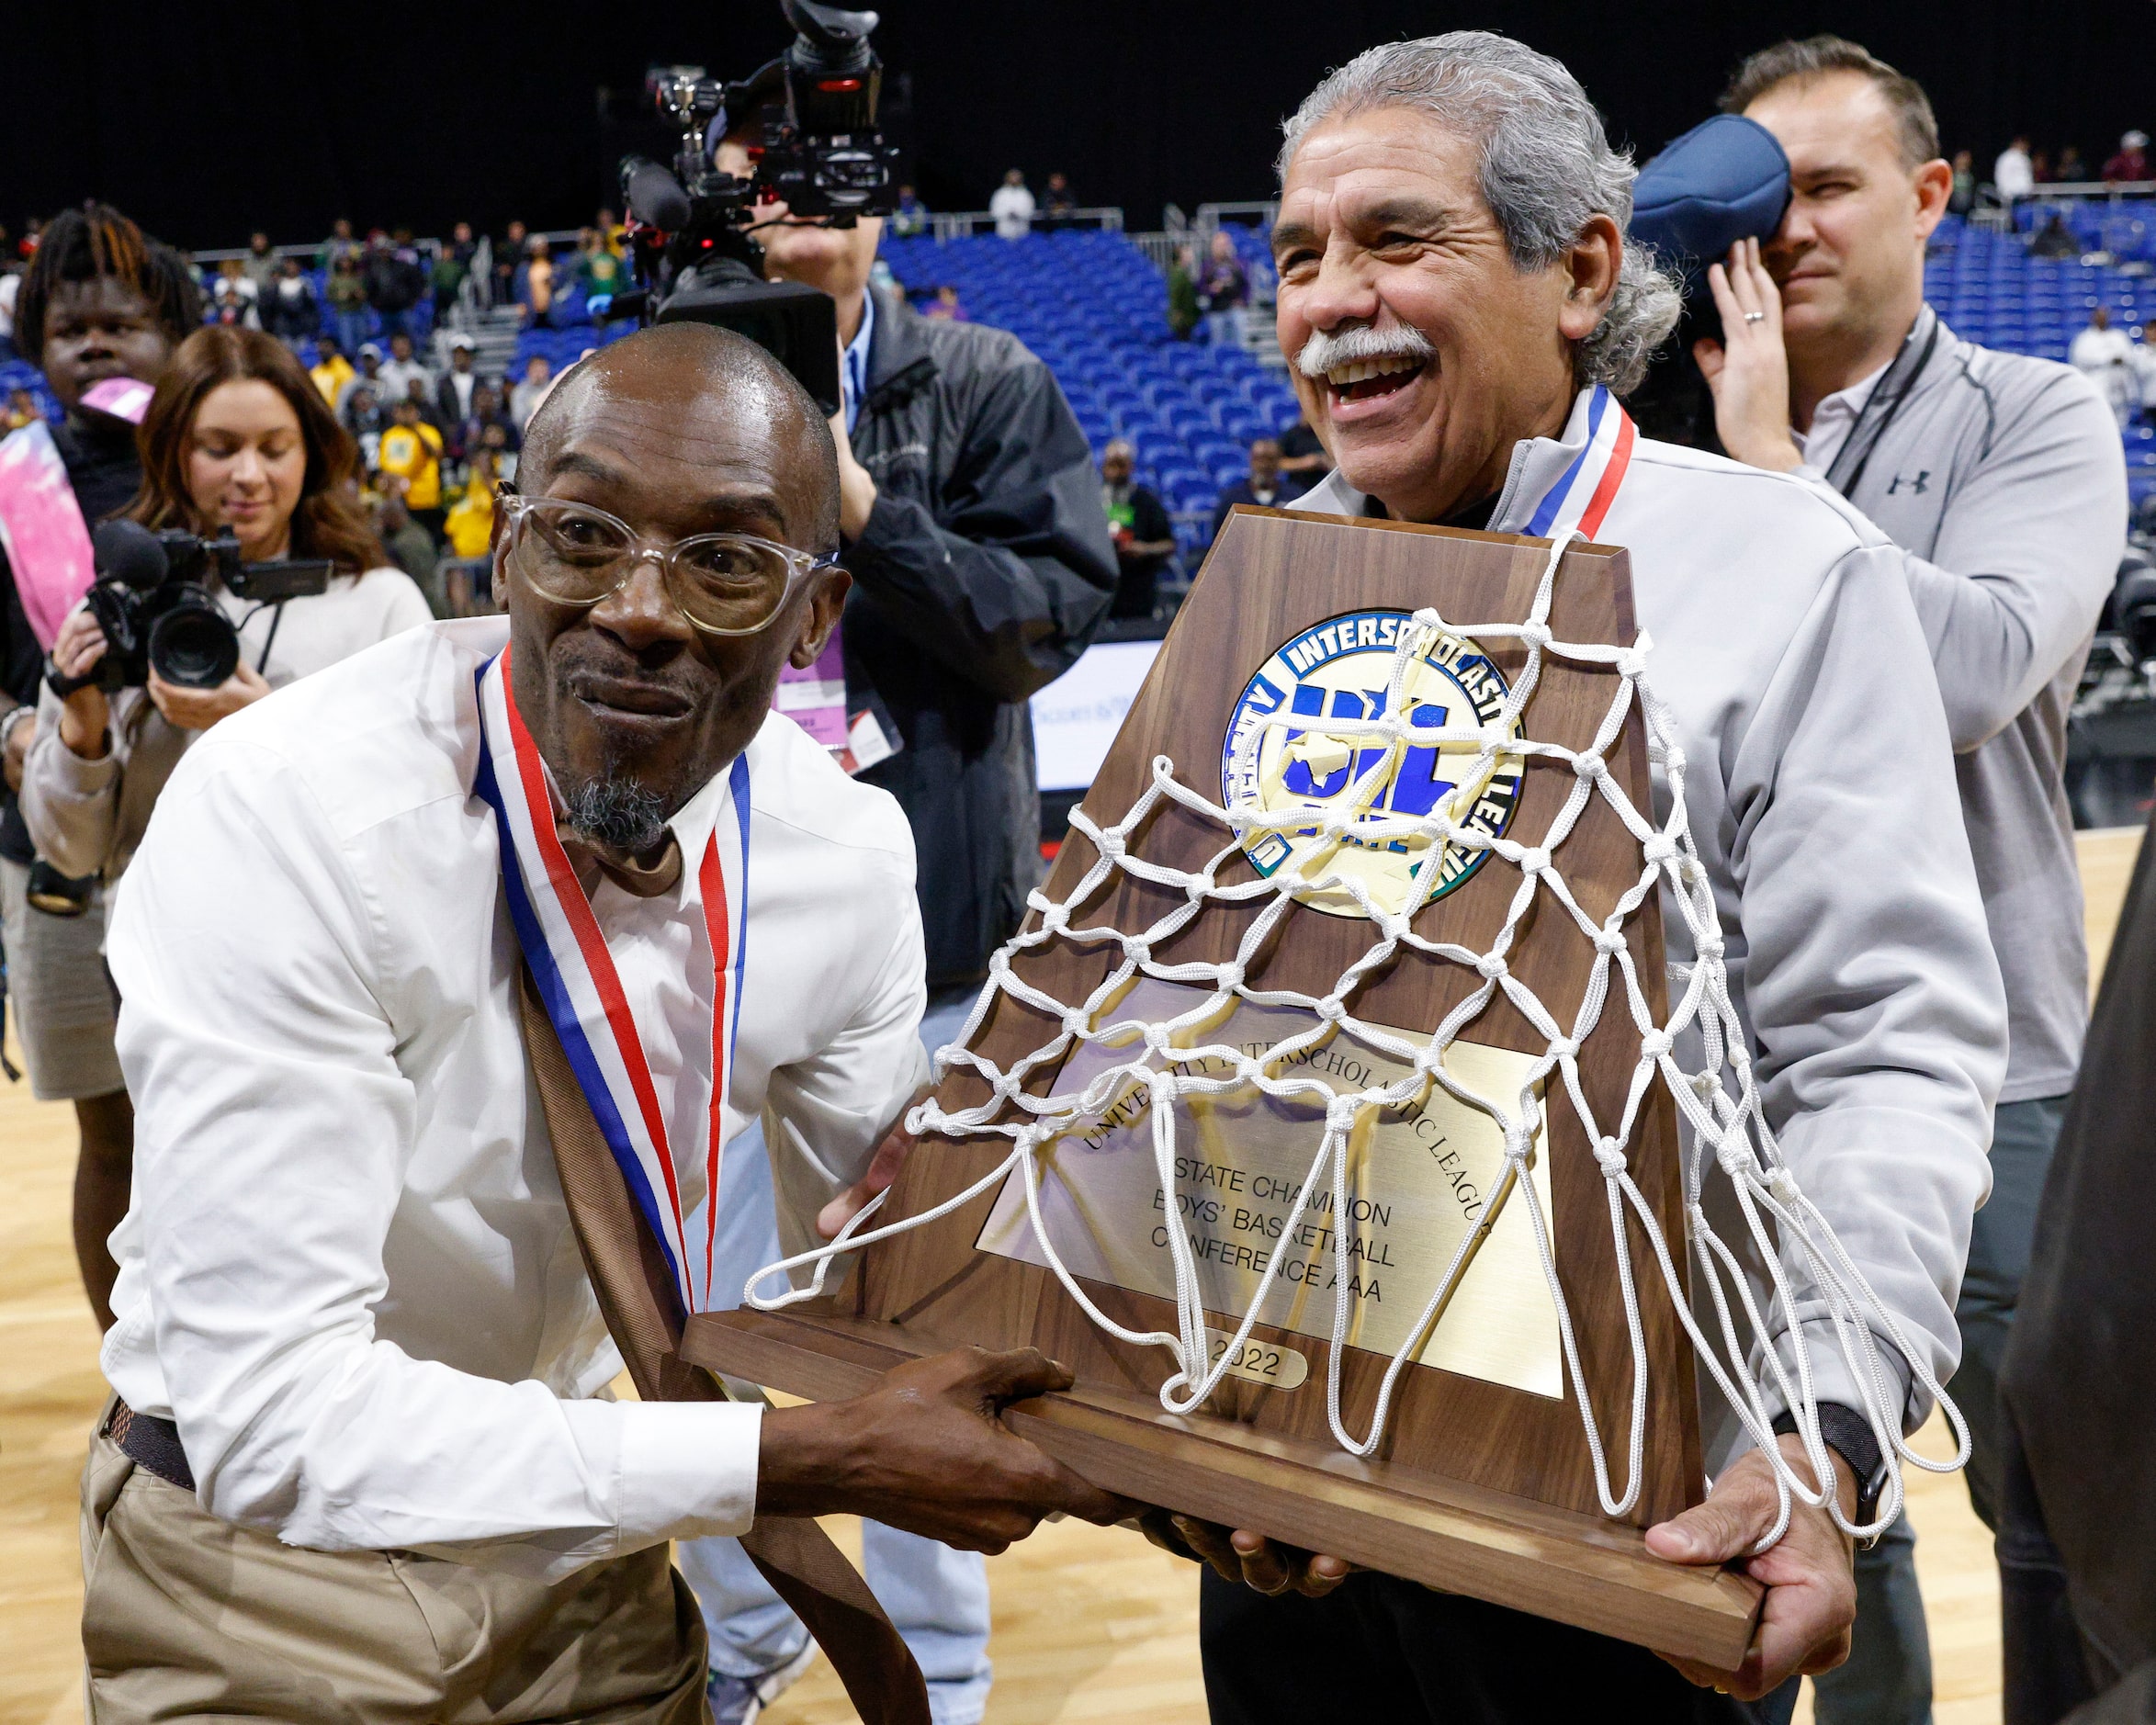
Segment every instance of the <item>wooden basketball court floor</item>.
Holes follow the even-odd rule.
[[[83,1719],[78,1628],[81,1591],[75,1512],[77,1481],[88,1429],[104,1399],[94,1325],[78,1285],[67,1228],[74,1138],[71,1110],[31,1101],[26,1085],[0,1086],[0,1725],[56,1725]],[[1152,1725],[1202,1725],[1205,1716],[1196,1652],[1196,1572],[1122,1531],[1063,1522],[991,1562],[996,1679],[988,1725],[1044,1725],[1052,1720],[1144,1720]],[[1932,1631],[1938,1725],[1993,1725],[2000,1719],[1997,1592],[1988,1534],[1972,1515],[1958,1478],[1916,1474],[1909,1509],[1919,1533],[1918,1568]],[[2080,836],[2094,972],[2099,974],[2141,834],[2125,829]],[[827,1665],[820,1664],[764,1716],[772,1725],[840,1725],[854,1717]],[[1948,1448],[1936,1419],[1925,1445],[1935,1455]],[[836,1523],[834,1529],[858,1558],[858,1533]]]

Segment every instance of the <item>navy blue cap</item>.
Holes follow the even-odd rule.
[[[1635,184],[1631,235],[1672,265],[1685,260],[1698,265],[1721,260],[1738,240],[1768,237],[1778,225],[1790,196],[1789,160],[1778,140],[1755,120],[1725,113],[1711,118],[1674,141],[1642,170]]]

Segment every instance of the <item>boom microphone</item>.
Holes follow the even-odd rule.
[[[694,217],[689,197],[677,179],[666,168],[646,159],[634,156],[625,159],[620,169],[624,199],[630,212],[642,222],[667,233],[677,232],[688,226]]]
[[[137,591],[149,592],[163,583],[168,572],[168,559],[163,545],[150,529],[132,520],[118,519],[103,523],[95,529],[93,539],[95,568],[101,577]]]

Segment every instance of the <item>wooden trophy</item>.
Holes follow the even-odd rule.
[[[1040,1347],[1076,1373],[1075,1389],[1010,1409],[1011,1425],[1105,1490],[1728,1669],[1746,1651],[1761,1590],[1730,1571],[1677,1567],[1647,1553],[1641,1530],[1699,1501],[1703,1474],[1690,1347],[1658,1274],[1637,1278],[1647,1379],[1642,1485],[1626,1517],[1605,1516],[1527,1190],[1539,1201],[1588,1398],[1621,1494],[1635,1374],[1609,1193],[1586,1130],[1552,1072],[1527,1176],[1508,1180],[1498,1127],[1436,1084],[1401,1108],[1364,1110],[1343,1153],[1344,1183],[1307,1178],[1326,1121],[1324,1104],[1244,1090],[1177,1098],[1172,1178],[1161,1178],[1146,1091],[1125,1088],[1039,1149],[1039,1213],[1059,1257],[1099,1313],[1127,1331],[1177,1333],[1176,1258],[1197,1279],[1215,1360],[1233,1338],[1269,1266],[1274,1276],[1258,1323],[1203,1405],[1177,1415],[1161,1404],[1175,1356],[1103,1330],[1056,1278],[1030,1219],[1022,1170],[940,1218],[864,1248],[838,1292],[781,1313],[711,1313],[690,1319],[682,1352],[692,1362],[817,1400],[857,1393],[888,1366],[958,1344]],[[1324,998],[1380,936],[1338,878],[1350,873],[1426,939],[1484,953],[1504,926],[1524,877],[1512,862],[1471,846],[1339,840],[1324,868],[1308,866],[1326,807],[1362,774],[1366,735],[1323,730],[1405,699],[1419,727],[1489,726],[1529,659],[1524,643],[1472,630],[1527,621],[1550,557],[1545,540],[1244,508],[1229,517],[1082,807],[1099,830],[1124,822],[1165,756],[1176,780],[1216,806],[1310,806],[1310,828],[1237,832],[1170,798],[1129,835],[1128,855],[1228,888],[1288,873],[1334,889],[1208,898],[1093,1020],[1166,1023],[1215,991],[1153,970],[1234,961],[1256,919],[1281,906],[1242,979],[1247,989]],[[1568,760],[1407,748],[1392,754],[1378,815],[1426,815],[1440,797],[1458,821],[1539,847],[1580,781]],[[1485,979],[1473,966],[1405,944],[1354,983],[1347,1009],[1396,1039],[1388,1051],[1338,1031],[1294,1054],[1297,1072],[1352,1092],[1414,1070],[1398,1045],[1424,1043]],[[1635,631],[1626,551],[1578,544],[1559,566],[1548,624],[1559,642],[1631,645]],[[1507,964],[1559,1024],[1571,1026],[1597,958],[1593,940],[1543,892],[1518,925]],[[1641,842],[1599,795],[1552,853],[1580,908],[1598,924],[1642,878]],[[1621,689],[1617,670],[1546,652],[1516,735],[1587,750]],[[1446,1049],[1444,1067],[1483,1096],[1508,1093],[1552,1040],[1499,990]],[[1013,1152],[1010,1135],[921,1136],[875,1226],[922,1214],[975,1185]],[[1626,1146],[1631,1172],[1667,1241],[1684,1240],[1675,1111],[1656,1085]],[[1012,974],[1058,1003],[1085,1003],[1125,958],[1120,946],[1055,932],[1012,956]],[[1617,1122],[1641,1054],[1641,1030],[1614,997],[1576,1054],[1581,1086],[1597,1122]],[[1070,915],[1070,926],[1139,934],[1191,899],[1185,887],[1116,867]],[[1323,1022],[1308,1011],[1234,998],[1175,1045],[1264,1049]],[[999,1071],[1056,1042],[1065,1022],[999,990],[969,1046]],[[1338,1415],[1348,1434],[1369,1433],[1388,1365],[1407,1348],[1375,1449],[1360,1457],[1335,1438],[1326,1386],[1342,1278],[1349,1280]],[[1025,1095],[1066,1094],[1140,1051],[1081,1039],[1030,1075]],[[1666,1021],[1659,899],[1649,890],[1623,932],[1656,1024]],[[1653,817],[1647,748],[1635,703],[1605,758],[1612,783]],[[1074,827],[1043,890],[1063,903],[1101,857]],[[947,1113],[993,1099],[978,1069],[954,1063],[936,1095]],[[1652,1265],[1646,1232],[1629,1211],[1622,1223],[1634,1263]],[[1416,644],[1393,696],[1396,642],[1413,627]],[[1431,1324],[1417,1325],[1449,1272],[1451,1292]],[[1434,605],[1458,636],[1411,622]]]

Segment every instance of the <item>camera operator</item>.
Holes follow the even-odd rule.
[[[0,798],[0,901],[4,901],[8,987],[33,1092],[40,1100],[72,1100],[80,1133],[73,1201],[75,1250],[87,1294],[101,1326],[108,1326],[113,1268],[105,1238],[127,1202],[132,1115],[113,1044],[115,1009],[102,964],[106,907],[94,882],[68,882],[37,856],[16,799],[36,725],[45,645],[31,626],[17,581],[36,581],[41,570],[13,568],[0,547],[0,654],[6,695],[0,725],[6,787]],[[149,239],[118,209],[92,202],[53,217],[20,283],[15,337],[23,354],[40,366],[67,417],[50,434],[85,524],[93,524],[124,506],[140,484],[141,473],[132,424],[84,404],[83,394],[97,383],[126,378],[154,385],[202,311],[198,290],[178,254]],[[19,434],[44,435],[40,423]],[[17,544],[18,558],[37,555]]]
[[[332,559],[338,572],[328,592],[253,611],[227,592],[217,596],[239,632],[243,658],[235,673],[216,688],[180,687],[151,672],[145,684],[107,694],[92,683],[61,698],[46,686],[22,781],[21,809],[37,849],[65,874],[116,882],[132,856],[164,784],[193,738],[272,690],[432,617],[421,592],[388,558],[345,490],[356,452],[289,349],[263,333],[227,326],[200,329],[178,346],[141,430],[142,482],[127,515],[152,528],[182,527],[205,535],[231,528],[249,562],[296,557]],[[128,1208],[131,1115],[108,1150],[109,1175],[77,1201],[77,1230],[92,1243],[97,1261],[85,1271],[105,1324],[114,1268],[104,1243]],[[52,665],[64,678],[84,675],[105,656],[107,642],[87,605],[70,614],[52,649]],[[102,990],[103,974],[94,951],[80,960]]]
[[[960,1030],[992,953],[1017,927],[1040,873],[1039,815],[1028,697],[1072,665],[1106,614],[1118,577],[1089,445],[1048,368],[1008,333],[976,324],[926,320],[868,283],[883,223],[864,217],[852,230],[791,222],[785,204],[757,205],[767,276],[819,288],[836,300],[844,405],[831,423],[840,458],[844,559],[855,581],[842,623],[849,712],[875,704],[901,745],[897,754],[860,775],[897,797],[914,830],[930,994],[920,1038],[932,1050]],[[937,1725],[972,1725],[987,1705],[988,1596],[980,1558],[871,1524],[864,1528],[865,1573],[927,1675]],[[722,1721],[809,1656],[805,1634],[729,1541],[684,1545],[682,1564],[702,1597],[712,1635],[715,1712]],[[748,152],[738,137],[720,145],[717,166],[734,175],[750,172]],[[780,1254],[744,1244],[745,1275]],[[738,1141],[727,1153],[732,1167],[757,1148]],[[763,1244],[778,1244],[767,1215]]]
[[[2082,1051],[2087,991],[2081,892],[2062,777],[2067,713],[2124,543],[2127,491],[2117,431],[2093,387],[2066,366],[1985,350],[1956,337],[1923,300],[1924,250],[1952,190],[1930,105],[1920,86],[1850,42],[1824,37],[1767,48],[1743,64],[1721,104],[1772,131],[1789,157],[1793,193],[1778,231],[1764,244],[1746,241],[1709,273],[1725,338],[1695,349],[1714,396],[1716,429],[1730,456],[1755,467],[1796,473],[1847,500],[1894,543],[1926,634],[1950,723],[1963,810],[2009,1005],[2011,1057],[1993,1118],[1991,1201],[1977,1214],[1957,1311],[1962,1361],[1950,1387],[1975,1438],[1967,1477],[1977,1512],[1994,1527],[2002,1493],[1996,1379],[2031,1246],[2037,1207]],[[1817,1681],[1821,1721],[1919,1722],[1931,1716],[1928,1647],[1905,1519],[1857,1563],[1859,1609],[1850,1662]]]

